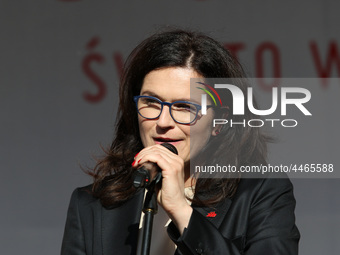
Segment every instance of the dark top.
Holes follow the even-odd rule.
[[[170,223],[167,230],[170,237],[177,246],[176,254],[213,254],[236,255],[240,254],[253,255],[293,255],[298,254],[298,242],[300,237],[299,232],[295,225],[295,218],[294,214],[295,202],[292,185],[289,179],[242,179],[235,195],[232,199],[226,199],[213,208],[193,207],[193,212],[188,225],[181,237],[174,224]],[[109,210],[102,207],[100,201],[92,196],[90,192],[91,186],[76,189],[73,193],[68,211],[61,253],[63,255],[105,255],[114,254],[123,255],[136,253],[139,223],[144,192],[140,191],[122,206]]]

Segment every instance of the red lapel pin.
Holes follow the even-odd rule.
[[[208,217],[214,218],[217,214],[216,215],[215,211],[211,211],[213,212],[210,212],[205,216]]]

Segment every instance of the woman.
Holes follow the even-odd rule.
[[[166,222],[169,218],[171,222],[164,229],[164,223],[153,223],[156,230],[153,235],[151,254],[245,254],[297,254],[299,233],[295,225],[294,210],[295,204],[292,185],[288,179],[263,179],[217,178],[201,178],[190,174],[190,161],[202,162],[200,155],[207,155],[221,165],[232,165],[237,167],[248,164],[266,164],[266,137],[256,128],[244,127],[240,125],[232,128],[225,125],[212,126],[212,118],[238,118],[232,115],[232,97],[226,93],[222,101],[229,103],[222,108],[208,107],[206,115],[201,114],[198,100],[190,98],[190,78],[218,77],[239,78],[244,77],[244,72],[239,64],[228,51],[210,37],[197,33],[179,30],[154,34],[144,41],[132,51],[126,63],[120,85],[120,104],[115,138],[105,156],[90,173],[94,179],[93,185],[76,189],[72,196],[68,212],[61,254],[136,254],[141,242],[141,238],[139,229],[144,192],[133,187],[133,173],[146,162],[152,162],[162,170],[162,185],[157,194],[157,200]],[[178,149],[178,156],[159,144],[165,142],[171,143]],[[246,110],[245,119],[253,118],[250,112]],[[217,138],[220,142],[218,148],[211,148],[211,144],[216,145]],[[247,88],[239,81],[239,86],[244,92]],[[155,220],[162,217],[157,214]],[[201,139],[191,139],[195,136]]]

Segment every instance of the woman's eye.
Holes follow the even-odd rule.
[[[148,104],[148,103],[152,103],[156,101],[154,99],[146,98],[142,98],[142,102]]]
[[[151,99],[147,98],[143,100],[143,103],[149,106],[160,106],[160,103],[157,101],[153,99]]]
[[[176,107],[186,109],[190,109],[190,105],[186,104],[177,104]]]
[[[174,104],[173,106],[174,110],[179,110],[194,111],[195,109],[196,108],[192,105],[190,104],[181,103],[177,104]]]

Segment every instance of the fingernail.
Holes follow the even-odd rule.
[[[133,157],[136,158],[139,153],[138,153]]]
[[[137,161],[139,162],[138,163],[142,160],[141,159]]]
[[[135,161],[133,161],[131,165],[133,166],[135,163]]]

